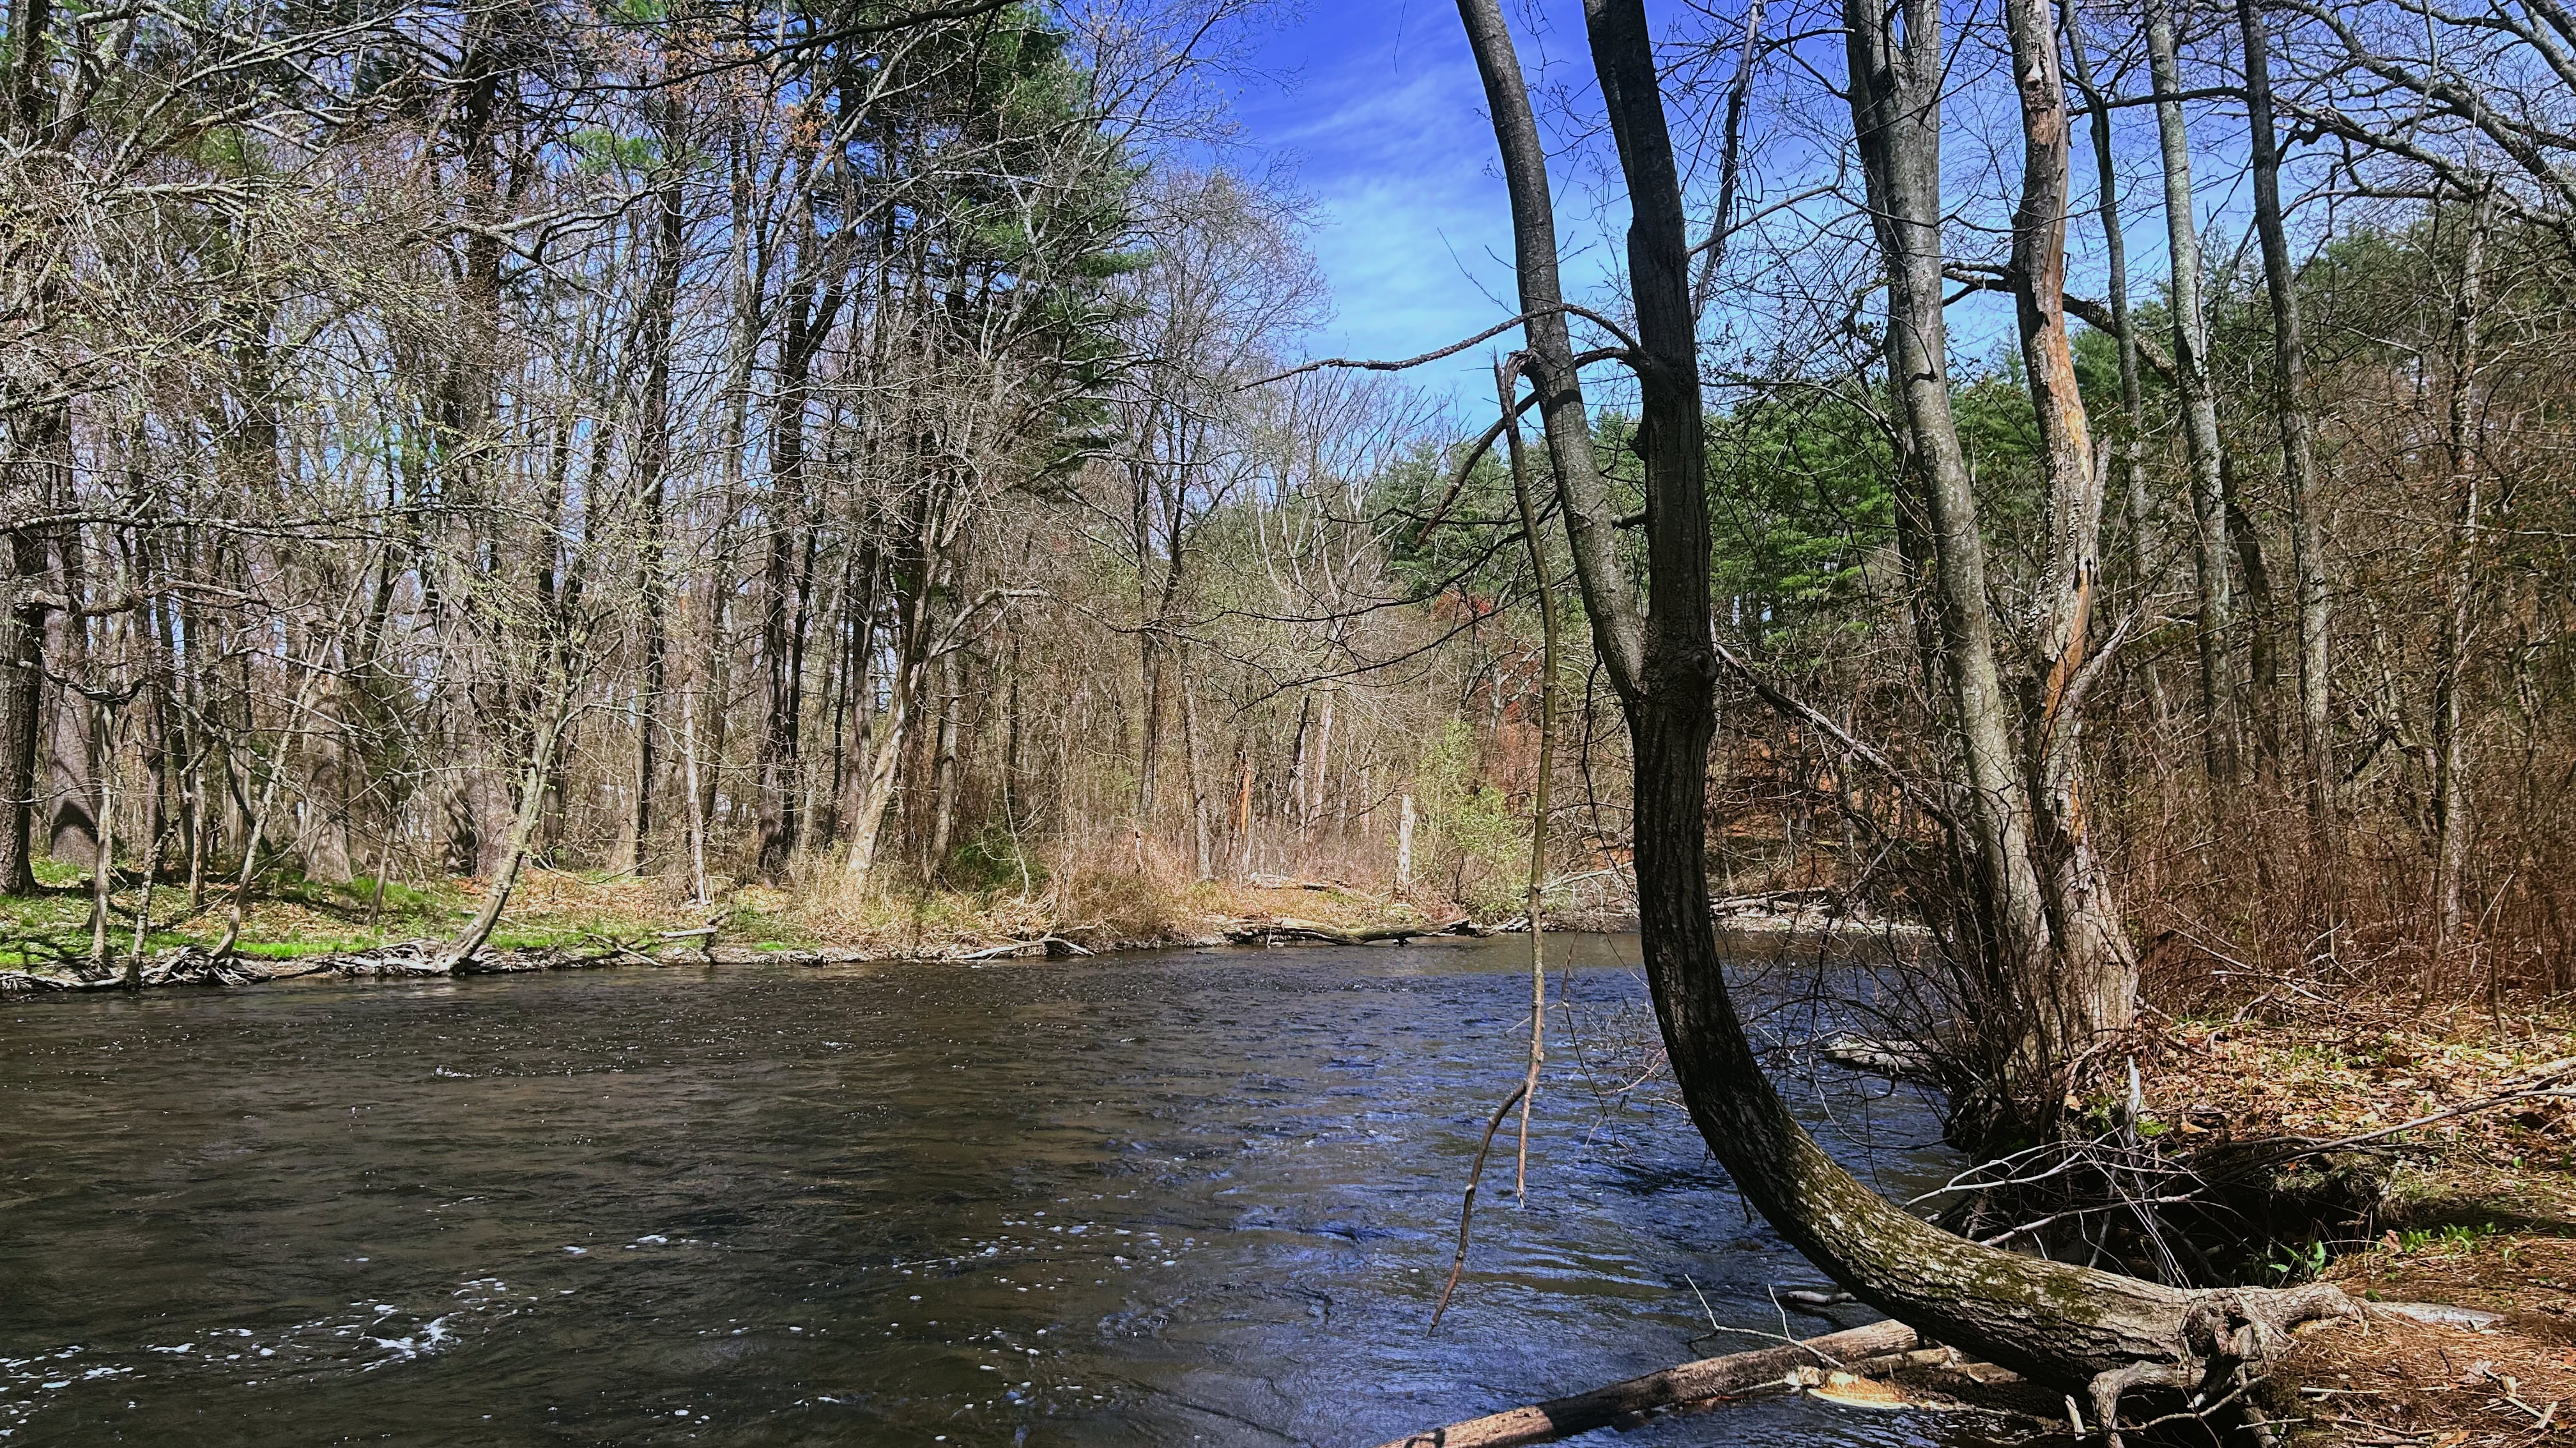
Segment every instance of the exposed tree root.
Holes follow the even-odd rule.
[[[2165,1360],[2144,1359],[2098,1372],[2086,1386],[2094,1417],[2113,1448],[2123,1448],[2119,1416],[2124,1398],[2142,1389],[2160,1389],[2183,1395],[2185,1410],[2196,1413],[2213,1408],[2221,1399],[2245,1394],[2249,1372],[2289,1348],[2294,1328],[2311,1321],[2357,1315],[2357,1304],[2329,1283],[2285,1289],[2211,1289],[2190,1293],[2175,1336],[2175,1356]],[[2259,1440],[2270,1436],[2257,1411],[2247,1404],[2242,1407]]]

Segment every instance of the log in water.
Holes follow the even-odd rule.
[[[1422,1336],[1447,1260],[1459,1185],[1483,1115],[1520,1073],[1525,943],[1450,941],[1408,948],[1218,951],[1001,966],[696,967],[460,982],[354,983],[9,1002],[0,1019],[0,1444],[786,1444],[1356,1444],[1622,1378],[1751,1340],[1710,1338],[1692,1280],[1728,1326],[1779,1330],[1768,1287],[1813,1277],[1738,1205],[1678,1113],[1603,1112],[1566,1042],[1540,1101],[1530,1208],[1480,1211],[1468,1275],[1437,1339]],[[1779,1401],[1649,1429],[1622,1442],[1912,1442],[1948,1428]],[[1632,940],[1570,938],[1569,1014],[1595,1032],[1640,1016]],[[1919,1113],[1877,1102],[1880,1139],[1900,1144],[1934,1135]],[[1938,1174],[1935,1159],[1880,1153],[1894,1185]],[[1865,1319],[1795,1317],[1801,1334]]]

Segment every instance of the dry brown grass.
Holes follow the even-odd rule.
[[[2357,1296],[2388,1302],[2435,1302],[2498,1314],[2484,1330],[2395,1319],[2379,1314],[2311,1329],[2275,1367],[2274,1402],[2281,1415],[2297,1419],[2298,1442],[2422,1446],[2426,1448],[2518,1448],[2571,1435],[2567,1419],[2576,1406],[2576,1242],[2561,1238],[2497,1235],[2412,1246],[2390,1245],[2340,1262],[2330,1275]]]
[[[2393,1007],[2376,1011],[2345,1001],[2334,1009],[2173,1022],[2152,1034],[2140,1062],[2146,1115],[2182,1137],[2241,1138],[2286,1135],[2340,1140],[2506,1095],[2576,1056],[2576,1022],[2527,1012],[2500,1019],[2467,1007],[2420,1013]],[[2405,1136],[2401,1147],[2470,1168],[2481,1164],[2556,1163],[2576,1144],[2576,1106],[2561,1098],[2534,1098],[2445,1120]]]

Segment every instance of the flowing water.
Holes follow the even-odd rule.
[[[1741,1206],[1678,1112],[1617,1103],[1586,1082],[1631,1064],[1612,1039],[1642,1020],[1633,939],[1577,937],[1561,978],[1589,1049],[1560,1037],[1538,1110],[1528,1206],[1511,1205],[1508,1127],[1482,1191],[1469,1274],[1438,1336],[1423,1333],[1451,1254],[1459,1190],[1485,1116],[1517,1079],[1526,1017],[1525,941],[1170,953],[1052,964],[638,969],[434,983],[358,983],[23,1001],[0,1007],[0,1444],[308,1444],[1373,1444],[1401,1433],[1759,1341],[1707,1328],[1781,1329],[1768,1288],[1816,1278]],[[1923,1443],[1940,1424],[1779,1399],[1661,1423],[1622,1443]],[[1928,1119],[1902,1102],[1808,1090],[1801,1108],[1847,1127],[1865,1107],[1882,1145],[1869,1164],[1890,1187],[1936,1172]],[[1864,1319],[1787,1318],[1801,1335]]]

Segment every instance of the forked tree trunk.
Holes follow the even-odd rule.
[[[1600,497],[1560,496],[1603,666],[1618,692],[1634,746],[1636,863],[1643,956],[1677,1081],[1705,1140],[1749,1200],[1806,1256],[1856,1295],[1927,1334],[2055,1387],[2091,1390],[2099,1418],[2125,1388],[2148,1382],[2184,1386],[2262,1350],[2290,1321],[2342,1303],[2331,1287],[2291,1293],[2191,1292],[2011,1254],[1954,1236],[1895,1208],[1830,1161],[1769,1085],[1731,1004],[1708,902],[1706,791],[1717,666],[1711,624],[1703,438],[1681,206],[1642,0],[1586,0],[1587,31],[1631,198],[1627,267],[1638,324],[1650,587],[1643,611],[1600,540],[1611,521]],[[1547,259],[1518,278],[1533,353],[1541,348],[1542,317],[1559,314],[1552,205],[1537,133],[1498,0],[1459,0],[1502,150],[1520,256]],[[1855,107],[1864,128],[1920,124],[1920,111],[1890,103],[1885,61],[1869,44],[1877,16],[1854,16]],[[1587,467],[1593,440],[1570,375],[1563,407],[1546,412],[1559,478]],[[1904,19],[1917,40],[1940,22],[1932,0],[1907,0]],[[1938,289],[1937,241],[1929,274],[1903,278]],[[1871,195],[1886,218],[1883,166]]]
[[[1845,0],[1851,102],[1875,228],[1889,277],[1889,366],[1926,526],[1922,541],[1939,608],[1935,655],[1956,731],[1959,796],[1952,842],[1971,907],[1955,927],[1955,946],[1977,970],[1994,1007],[1999,1045],[1990,1050],[2003,1097],[2035,1094],[2027,1075],[2046,1065],[2039,1004],[2051,998],[2051,922],[2032,852],[2031,801],[2012,739],[2010,708],[1998,668],[1977,498],[1955,425],[1948,382],[1941,218],[1939,86],[1944,73],[1937,2],[1907,4],[1903,31],[1871,0]]]
[[[898,606],[901,612],[894,641],[894,666],[889,680],[887,705],[871,718],[868,754],[852,816],[846,874],[851,883],[863,886],[875,869],[885,824],[900,778],[928,662],[922,655],[930,643],[929,587],[916,575],[907,587],[898,579]]]
[[[2035,1017],[2030,1043],[2042,1070],[2052,1069],[2132,1024],[2137,983],[2136,958],[2088,830],[2081,752],[2083,701],[2100,573],[2099,538],[2104,499],[2067,335],[2063,295],[2070,160],[2068,105],[2057,62],[2058,41],[2049,0],[2004,0],[2025,135],[2023,192],[2014,218],[2012,274],[2026,375],[2040,424],[2042,470],[2048,497],[2048,594],[2037,641],[2042,673],[2025,684],[2024,755],[2031,761],[2032,847],[2050,934],[2048,955],[2019,961],[2022,988]]]

